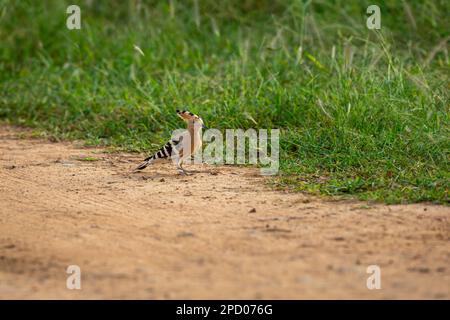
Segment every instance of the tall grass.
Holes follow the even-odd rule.
[[[170,131],[180,125],[173,110],[183,106],[201,115],[209,126],[217,128],[281,128],[281,174],[273,182],[274,186],[333,195],[353,195],[359,198],[381,200],[386,202],[423,201],[448,202],[449,174],[449,102],[448,13],[450,8],[448,1],[381,1],[382,30],[367,30],[365,11],[370,1],[193,0],[189,1],[78,1],[82,17],[82,29],[69,31],[66,27],[68,1],[2,1],[0,5],[0,118],[11,123],[34,127],[60,138],[81,138],[92,144],[113,145],[136,151],[152,150],[170,136]]]

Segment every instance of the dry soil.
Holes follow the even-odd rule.
[[[139,173],[130,173],[130,169],[140,162],[142,156],[136,154],[112,153],[100,148],[86,148],[76,143],[47,141],[28,137],[28,130],[2,126],[0,134],[0,298],[36,299],[89,299],[93,298],[182,299],[255,299],[353,298],[366,299],[450,299],[450,207],[429,204],[397,205],[373,204],[355,201],[333,201],[302,194],[269,190],[257,169],[230,166],[218,167],[205,165],[191,166],[199,172],[188,177],[179,176],[171,164],[154,165]],[[67,268],[70,264],[81,267],[81,290],[66,289]],[[381,269],[381,289],[369,290],[366,285],[368,265],[378,265]]]

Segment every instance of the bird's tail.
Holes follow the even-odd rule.
[[[142,170],[146,168],[149,165],[155,160],[155,157],[153,156],[146,158],[139,166],[134,169],[134,171]]]
[[[173,148],[172,146],[172,142],[169,142],[161,148],[153,155],[147,158],[137,167],[136,167],[134,171],[141,170],[142,170],[154,162],[159,160],[166,159],[172,156],[172,152]]]

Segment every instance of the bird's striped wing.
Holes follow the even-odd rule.
[[[145,168],[150,164],[160,159],[165,159],[170,158],[174,155],[182,156],[183,152],[183,135],[174,138],[168,142],[156,152],[151,156],[147,157],[135,170],[141,170]]]

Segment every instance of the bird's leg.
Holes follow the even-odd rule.
[[[180,175],[189,175],[189,174],[182,166],[183,159],[180,158],[177,162],[177,169]]]
[[[191,170],[188,170],[183,168],[181,169],[185,172],[184,173],[188,175],[197,172],[194,170],[195,171]]]

